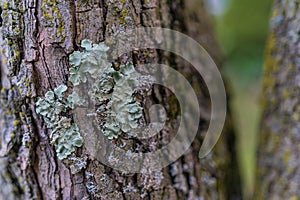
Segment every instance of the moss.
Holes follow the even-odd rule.
[[[42,7],[43,19],[42,21],[44,26],[47,27],[55,27],[54,31],[55,30],[57,30],[55,33],[51,32],[53,34],[49,37],[53,40],[63,42],[66,37],[65,31],[65,21],[63,20],[63,16],[59,9],[59,6],[58,6],[60,2],[50,0],[46,0],[42,2]]]
[[[4,2],[3,5],[3,9],[8,9],[9,7],[9,3],[8,2]]]
[[[273,56],[277,53],[276,40],[276,35],[273,33],[271,33],[268,39],[265,55],[266,59],[265,58],[264,73],[265,75],[263,79],[263,90],[266,95],[262,97],[262,107],[264,108],[270,103],[274,104],[277,102],[276,99],[271,100],[274,102],[270,102],[270,98],[269,99],[268,94],[272,92],[275,87],[276,83],[276,79],[274,74],[275,74],[279,71],[278,65],[278,61],[276,57]]]
[[[265,72],[275,71],[276,70],[277,62],[275,58],[272,56],[277,52],[276,43],[276,35],[273,33],[271,33],[268,39],[266,50],[265,56],[266,54],[265,68]]]
[[[16,51],[15,53],[15,57],[18,58],[20,58],[20,53],[21,55],[20,51]]]
[[[43,16],[48,20],[53,20],[55,18],[50,14],[46,13],[45,12]]]
[[[300,115],[297,113],[293,113],[292,118],[294,121],[298,122],[300,119]]]
[[[19,11],[22,13],[24,13],[25,9],[24,11],[24,8],[20,7],[22,8],[19,8]]]
[[[116,21],[117,24],[123,26],[125,28],[129,25],[128,22],[130,18],[131,20],[130,12],[130,8],[127,0],[122,0],[120,1],[116,1],[110,2],[110,9],[113,16],[115,17]]]
[[[173,95],[169,97],[168,100],[169,109],[168,110],[168,116],[172,119],[176,119],[178,117],[180,110],[178,108],[178,101],[175,95]]]
[[[17,137],[16,136],[16,134],[15,133],[11,133],[10,137],[13,138]]]
[[[8,89],[6,87],[2,87],[1,89],[1,93],[3,93]]]
[[[284,99],[287,99],[291,97],[292,92],[290,90],[286,89],[283,90],[283,95]]]
[[[149,58],[153,58],[155,56],[150,52],[149,51],[146,53],[146,57]]]
[[[19,112],[19,116],[21,117],[25,117],[25,113],[21,112]]]
[[[298,197],[297,196],[293,196],[288,199],[290,200],[298,200]]]
[[[17,33],[19,34],[21,31],[19,28],[15,27],[13,30]]]
[[[13,123],[14,126],[18,126],[20,124],[20,120],[15,120]]]
[[[285,163],[287,165],[291,158],[292,154],[290,150],[288,149],[286,149],[283,157],[283,160]]]
[[[120,21],[119,23],[125,25],[126,27],[127,23],[127,18],[129,15],[129,10],[125,8],[125,9],[122,10],[119,16],[121,17],[119,17]]]
[[[66,22],[62,21],[58,28],[57,34],[62,35],[64,33],[65,29],[65,23]]]
[[[107,44],[109,45],[113,45],[115,43],[114,39],[110,38],[107,39]]]
[[[9,46],[13,44],[12,40],[10,38],[9,40],[8,38],[7,43]]]

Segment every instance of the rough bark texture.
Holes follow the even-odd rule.
[[[300,136],[300,127],[299,123],[300,115],[300,61],[299,57],[300,53],[300,39],[299,35],[300,27],[300,9],[298,0],[277,0],[274,5],[271,23],[271,29],[266,54],[265,73],[263,81],[263,104],[264,112],[263,112],[258,155],[259,159],[258,164],[257,191],[255,199],[300,199],[300,171],[299,164],[300,156],[299,152]]]
[[[95,0],[14,0],[10,1],[1,0],[0,37],[1,52],[0,61],[1,70],[0,123],[0,199],[240,199],[240,193],[238,172],[234,150],[234,136],[230,119],[228,118],[223,135],[213,153],[207,158],[200,161],[197,156],[204,133],[207,128],[209,120],[209,98],[203,82],[188,65],[174,55],[153,51],[152,60],[158,60],[172,66],[190,78],[192,84],[198,91],[202,112],[208,114],[203,116],[200,126],[199,135],[188,152],[170,166],[163,169],[159,172],[151,174],[122,174],[103,165],[89,155],[84,146],[71,156],[72,161],[60,161],[55,154],[55,147],[49,143],[49,131],[40,116],[36,114],[34,104],[38,96],[43,97],[48,90],[52,90],[60,84],[68,85],[67,81],[69,65],[68,55],[79,48],[82,39],[89,39],[95,43],[106,40],[125,29],[143,26],[149,27],[156,26],[172,28],[186,33],[203,44],[213,56],[216,62],[220,64],[219,52],[213,36],[210,21],[200,1],[189,0],[185,1],[176,0],[172,1],[165,0],[161,1]],[[171,136],[177,124],[176,116],[179,109],[171,94],[166,90],[160,90],[153,88],[153,94],[149,98],[149,102],[162,103],[170,112],[170,119],[166,124]],[[138,50],[130,56],[137,67],[139,63],[145,63],[148,52]],[[84,163],[83,169],[79,169],[78,165]],[[169,134],[160,134],[157,139]]]

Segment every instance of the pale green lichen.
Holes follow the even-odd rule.
[[[76,108],[75,107],[75,105],[83,105],[85,103],[84,99],[80,98],[80,96],[75,92],[74,92],[67,97],[67,101],[66,104],[72,109]]]
[[[81,82],[85,83],[87,79],[87,73],[89,73],[90,74],[92,78],[97,78],[101,76],[104,72],[107,69],[111,67],[111,62],[110,64],[107,60],[107,56],[106,51],[107,53],[108,47],[104,44],[93,44],[88,40],[83,40],[81,44],[85,51],[81,52],[77,51],[73,52],[69,57],[69,61],[71,65],[70,70],[69,69],[70,74],[69,81],[75,86],[79,85]]]
[[[107,60],[107,52],[109,49],[104,43],[96,44],[92,44],[92,42],[88,40],[83,40],[81,43],[81,47],[85,48],[83,52],[75,51],[70,55],[69,60],[71,65],[70,70],[70,77],[69,79],[75,86],[86,82],[88,74],[95,79],[91,89],[88,93],[95,104],[99,106],[98,111],[101,116],[105,116],[103,120],[104,124],[102,128],[104,134],[109,139],[117,138],[122,132],[127,133],[133,129],[137,128],[139,124],[139,120],[142,116],[142,108],[139,102],[136,101],[134,95],[135,89],[138,85],[138,75],[135,70],[133,64],[130,62],[119,67],[119,70],[115,70]]]
[[[112,95],[112,115],[115,116],[116,121],[119,125],[122,131],[126,133],[133,129],[138,127],[138,121],[142,116],[142,108],[139,103],[135,101],[134,96],[134,90],[138,85],[137,76],[134,69],[132,63],[128,63],[127,65],[121,66],[119,72],[118,77],[115,81],[114,91]]]
[[[56,147],[56,152],[59,159],[62,160],[66,158],[70,155],[75,151],[75,147],[82,147],[83,140],[80,134],[79,129],[76,124],[71,122],[72,121],[69,117],[62,116],[62,113],[68,111],[66,110],[74,108],[75,103],[81,105],[82,101],[77,98],[78,94],[74,93],[74,92],[65,99],[65,93],[68,89],[66,85],[60,85],[52,91],[48,91],[45,95],[45,99],[38,97],[36,104],[36,112],[41,115],[46,123],[48,128],[52,130],[50,137],[51,141]]]
[[[64,92],[66,92],[68,88],[67,87],[66,85],[62,85],[58,86],[58,87],[54,89],[54,93],[57,95],[58,99],[59,99],[63,100],[64,94]]]
[[[103,134],[109,139],[114,139],[123,133],[128,133],[139,126],[139,121],[143,115],[143,110],[139,102],[135,98],[135,89],[139,86],[138,78],[138,74],[135,70],[133,64],[130,62],[123,64],[116,71],[106,57],[109,49],[104,43],[94,44],[88,40],[82,40],[81,47],[85,50],[81,52],[77,51],[73,52],[69,57],[70,67],[69,71],[70,73],[69,80],[75,87],[82,83],[86,83],[89,76],[94,79],[92,86],[88,93],[95,106],[98,106],[97,111],[103,116],[101,120],[103,121],[102,125]],[[75,151],[75,147],[81,147],[83,142],[78,126],[65,114],[71,109],[75,109],[75,105],[84,105],[84,100],[75,92],[67,96],[65,94],[68,88],[66,85],[60,85],[52,91],[47,92],[44,99],[38,98],[36,105],[36,112],[41,115],[46,123],[48,128],[52,130],[50,137],[51,141],[56,147],[56,152],[59,159],[64,159],[70,155]]]
[[[100,84],[107,83],[104,87],[100,87],[100,95],[103,94],[101,99],[106,99],[110,95],[111,95],[107,104],[106,112],[107,120],[103,130],[104,134],[110,139],[117,138],[122,132],[127,133],[134,129],[138,127],[138,121],[142,116],[142,108],[139,102],[136,101],[134,97],[134,89],[138,84],[136,76],[134,73],[135,71],[132,63],[127,63],[127,65],[121,65],[119,71],[115,71],[109,74],[112,76],[104,77],[100,80]]]

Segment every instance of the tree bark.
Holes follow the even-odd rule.
[[[0,39],[1,51],[0,62],[1,66],[0,127],[0,185],[0,199],[241,199],[238,171],[235,152],[235,138],[230,117],[228,116],[223,134],[213,152],[205,159],[199,161],[198,152],[203,138],[203,134],[208,127],[210,116],[210,103],[208,94],[204,83],[200,77],[196,75],[194,70],[176,56],[156,51],[138,50],[130,56],[136,66],[140,63],[146,63],[145,55],[151,53],[151,60],[157,60],[172,66],[191,80],[193,86],[198,92],[204,112],[209,113],[202,117],[198,135],[192,146],[185,155],[169,166],[156,173],[148,174],[123,174],[104,165],[92,157],[86,150],[85,146],[77,149],[76,154],[72,155],[73,163],[68,158],[62,161],[57,158],[54,147],[50,142],[49,136],[51,132],[46,126],[41,116],[36,113],[35,104],[37,97],[44,97],[46,92],[62,84],[68,85],[69,67],[69,55],[75,50],[80,49],[80,44],[83,39],[88,39],[95,43],[108,40],[112,36],[122,30],[138,27],[165,27],[174,29],[185,33],[201,43],[213,57],[217,64],[221,64],[220,54],[214,38],[210,20],[203,7],[203,3],[195,0],[182,1],[178,0],[149,1],[83,0],[15,0],[9,1],[1,0],[0,17],[1,34]],[[170,115],[166,125],[172,135],[178,122],[176,118],[179,108],[172,100],[173,96],[166,90],[160,90],[154,86],[149,102],[161,103],[168,109]],[[78,168],[79,163],[83,164],[84,168]]]
[[[299,199],[300,195],[299,191],[300,187],[300,173],[299,162],[300,156],[299,152],[300,130],[299,122],[300,102],[299,96],[300,92],[300,62],[299,58],[300,48],[299,32],[300,28],[300,20],[299,16],[300,12],[299,1],[292,1],[276,0],[274,6],[270,25],[271,27],[266,53],[265,71],[263,81],[263,111],[258,154],[258,167],[257,186],[255,199]]]

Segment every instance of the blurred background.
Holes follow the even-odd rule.
[[[206,6],[210,13],[214,16],[217,35],[220,44],[225,58],[225,65],[223,69],[223,73],[229,83],[231,91],[231,107],[233,110],[233,115],[238,133],[238,147],[239,165],[242,173],[243,191],[246,199],[250,198],[254,188],[255,176],[256,153],[257,135],[259,127],[260,113],[260,106],[261,78],[263,69],[264,53],[269,26],[269,18],[273,0],[206,0]]]

